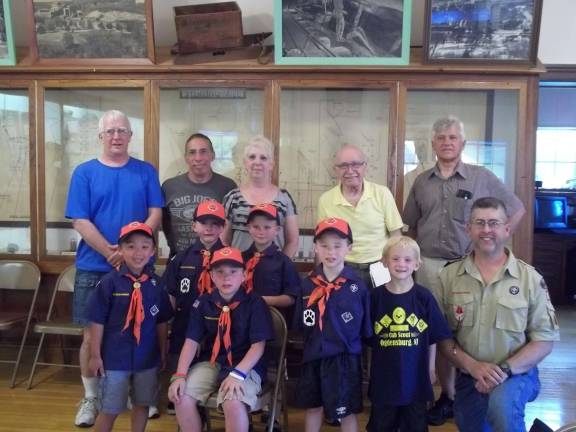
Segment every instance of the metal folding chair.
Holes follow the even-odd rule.
[[[33,291],[32,299],[27,311],[16,311],[8,310],[4,307],[0,314],[0,331],[10,330],[17,327],[24,326],[24,331],[21,340],[17,356],[15,360],[1,360],[2,363],[14,363],[13,371],[10,383],[10,388],[14,387],[18,371],[21,363],[23,351],[26,341],[35,306],[41,279],[41,273],[38,267],[32,262],[16,260],[0,260],[0,290],[5,292],[19,290]]]
[[[52,293],[49,305],[47,316],[45,321],[36,323],[34,326],[33,331],[40,334],[40,339],[36,351],[27,386],[27,390],[31,388],[34,375],[38,365],[47,366],[77,367],[80,366],[64,363],[60,363],[42,362],[38,361],[41,352],[45,337],[47,334],[63,336],[82,336],[84,328],[80,325],[72,323],[70,317],[54,317],[55,304],[58,293],[67,292],[73,293],[74,289],[74,282],[76,270],[73,264],[64,270],[59,276]]]

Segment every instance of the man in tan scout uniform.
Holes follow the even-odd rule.
[[[458,367],[454,411],[457,426],[461,432],[489,430],[502,431],[525,430],[524,419],[525,404],[537,398],[540,386],[537,365],[551,352],[554,341],[559,339],[558,326],[554,310],[543,278],[533,267],[517,259],[505,246],[511,232],[504,203],[496,198],[488,197],[476,200],[472,206],[471,215],[466,228],[474,250],[463,259],[446,266],[440,274],[440,299],[442,308],[454,333],[455,342],[442,343],[442,353]]]

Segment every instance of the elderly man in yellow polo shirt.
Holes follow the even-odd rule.
[[[339,183],[332,189],[326,192],[320,197],[318,205],[318,220],[330,217],[338,217],[347,221],[351,227],[354,240],[352,250],[346,257],[346,263],[360,274],[368,287],[373,287],[369,272],[369,265],[382,259],[383,248],[390,236],[400,235],[403,223],[392,194],[387,187],[364,180],[367,166],[365,154],[357,147],[347,143],[336,153],[334,167]]]

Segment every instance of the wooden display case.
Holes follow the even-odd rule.
[[[0,89],[25,89],[29,96],[29,133],[30,235],[32,246],[30,254],[17,257],[36,261],[44,272],[53,273],[61,271],[74,257],[64,254],[47,254],[47,205],[46,186],[47,146],[45,116],[46,92],[55,89],[136,89],[142,98],[143,157],[158,167],[167,150],[165,142],[160,142],[162,116],[160,105],[162,89],[195,87],[259,89],[263,101],[255,113],[260,118],[255,128],[270,138],[277,147],[274,181],[284,182],[281,171],[282,157],[288,157],[288,151],[281,148],[281,102],[283,93],[293,89],[343,89],[351,91],[364,89],[387,90],[386,129],[379,144],[385,166],[385,182],[395,196],[398,206],[402,207],[406,130],[414,127],[406,121],[411,118],[414,104],[408,100],[413,91],[435,92],[440,102],[425,109],[430,116],[441,109],[443,95],[449,92],[484,92],[482,110],[486,114],[479,126],[487,140],[493,128],[489,123],[498,117],[498,96],[502,91],[514,102],[513,122],[507,126],[513,134],[508,166],[512,177],[509,181],[528,210],[533,207],[533,197],[536,113],[539,75],[545,70],[540,65],[536,67],[512,65],[503,66],[461,65],[450,66],[421,64],[419,50],[413,52],[410,65],[402,67],[328,67],[261,65],[255,59],[192,65],[177,65],[166,50],[160,50],[157,65],[58,66],[54,65],[31,65],[26,57],[17,66],[0,69]],[[532,214],[529,210],[514,236],[513,247],[519,257],[530,262],[532,258]],[[96,137],[86,136],[92,145],[98,146]],[[13,254],[0,254],[0,258],[11,258]]]

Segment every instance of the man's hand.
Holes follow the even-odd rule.
[[[89,362],[89,368],[95,375],[96,376],[105,376],[105,372],[104,370],[102,358],[98,356],[99,357],[90,357]]]
[[[168,392],[168,397],[171,402],[178,404],[182,395],[184,394],[186,383],[186,379],[182,378],[183,379],[178,379],[172,382],[169,387]]]
[[[220,391],[223,393],[223,397],[225,400],[228,399],[241,400],[241,399],[245,392],[243,382],[235,378],[229,376],[224,379],[220,387]]]
[[[475,366],[467,371],[477,380],[476,389],[482,393],[489,393],[493,388],[502,383],[507,379],[507,375],[502,371],[498,365],[484,362],[476,362]]]
[[[123,261],[123,256],[119,253],[118,249],[118,245],[108,245],[109,253],[106,258],[108,263],[115,268],[116,268],[121,265]]]

